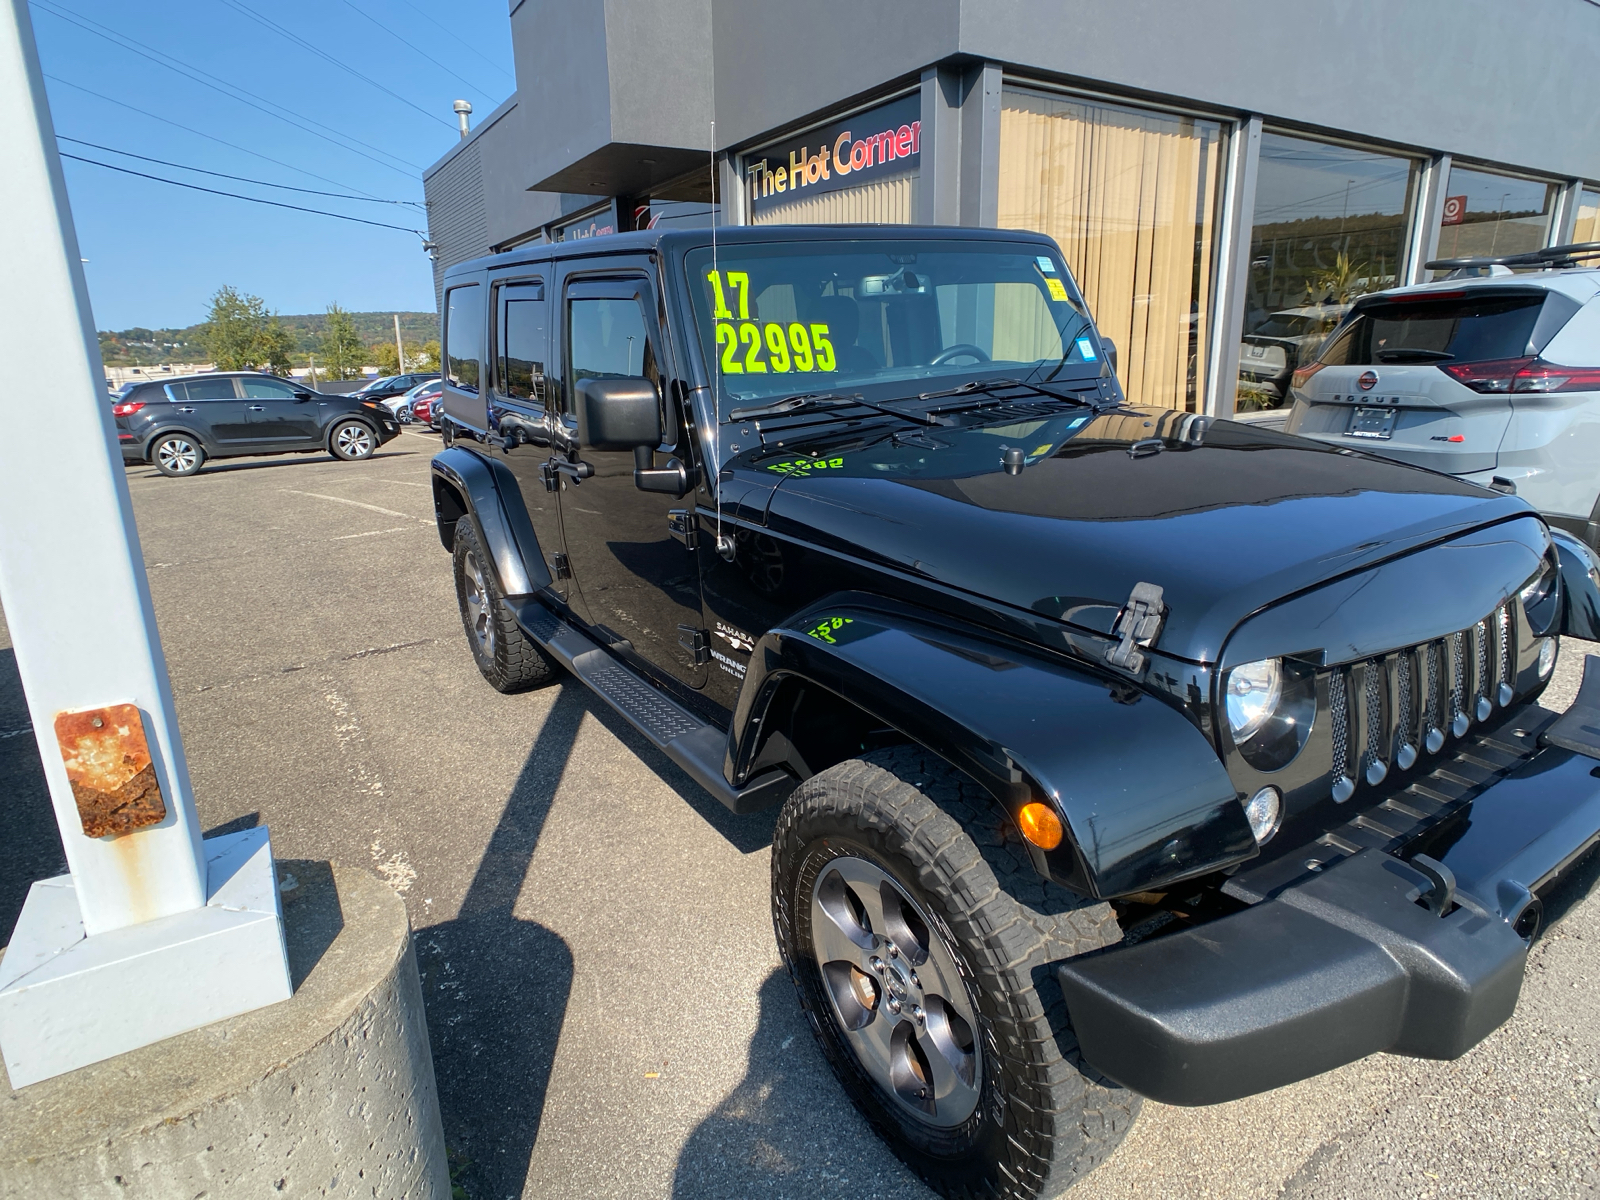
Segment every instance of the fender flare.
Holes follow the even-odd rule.
[[[462,517],[471,515],[481,533],[490,558],[490,566],[503,595],[510,597],[530,596],[553,583],[514,475],[502,464],[456,445],[433,457],[431,467],[436,520],[443,548],[453,551],[455,523]]]
[[[1600,566],[1590,548],[1574,535],[1557,528],[1551,528],[1550,535],[1558,557],[1558,566],[1563,597],[1555,632],[1591,641],[1600,641]]]
[[[1022,805],[1040,799],[1053,805],[1070,835],[1053,851],[1028,846],[1041,873],[1081,894],[1101,899],[1161,887],[1254,857],[1258,852],[1235,787],[1206,735],[1180,712],[1117,678],[1040,654],[1036,649],[877,597],[848,592],[810,606],[761,637],[754,649],[732,722],[725,773],[736,787],[743,785],[764,739],[767,710],[784,681],[795,677],[839,695],[979,780],[1014,821]]]

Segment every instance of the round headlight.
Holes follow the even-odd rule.
[[[1254,736],[1277,710],[1282,693],[1282,673],[1280,659],[1267,659],[1236,667],[1228,674],[1225,690],[1225,706],[1228,723],[1235,743],[1242,743]]]
[[[1266,842],[1276,833],[1282,818],[1282,799],[1280,791],[1276,787],[1266,786],[1255,793],[1245,805],[1245,813],[1253,835],[1258,845]]]
[[[1553,637],[1541,639],[1537,662],[1538,674],[1541,679],[1546,678],[1550,675],[1555,664],[1558,652],[1558,640]]]

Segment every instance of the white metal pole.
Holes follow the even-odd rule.
[[[398,314],[393,314],[395,342],[397,353],[397,374],[406,374],[406,368]]]
[[[0,388],[0,426],[12,430],[48,428],[49,459],[38,456],[36,438],[0,437],[0,594],[86,932],[90,936],[206,905],[206,863],[126,482],[26,0],[0,5],[0,181],[0,207],[12,232],[0,261],[0,359],[48,364],[49,388]],[[59,713],[121,704],[138,706],[167,815],[157,824],[115,836],[87,837],[53,725]]]

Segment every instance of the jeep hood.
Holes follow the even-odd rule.
[[[1136,582],[1161,585],[1169,614],[1158,644],[1165,653],[1202,663],[1216,662],[1229,632],[1244,618],[1276,601],[1478,527],[1531,512],[1526,503],[1444,475],[1242,423],[1206,420],[1167,410],[1123,410],[1003,426],[903,430],[870,438],[800,440],[741,455],[740,474],[779,479],[766,508],[769,529],[828,549],[911,572],[935,583],[1106,634]],[[1001,461],[1007,448],[1024,462],[1008,471]]]

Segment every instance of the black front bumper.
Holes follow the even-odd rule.
[[[1545,747],[1518,761],[1400,851],[1366,847],[1316,870],[1300,855],[1279,859],[1254,882],[1271,886],[1253,896],[1251,885],[1225,890],[1259,901],[1240,912],[1175,934],[1061,964],[1057,970],[1075,1033],[1088,1064],[1138,1093],[1169,1104],[1200,1105],[1230,1100],[1289,1084],[1380,1051],[1430,1059],[1456,1059],[1510,1017],[1518,999],[1529,942],[1539,922],[1539,894],[1600,840],[1600,730],[1571,736],[1584,698],[1544,733]],[[1424,904],[1437,881],[1402,859],[1420,853],[1443,862],[1455,879],[1454,905],[1441,915]]]

